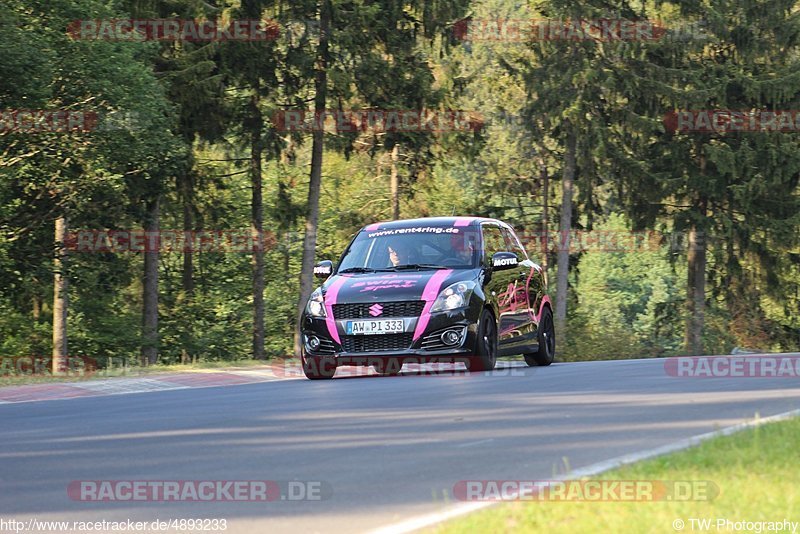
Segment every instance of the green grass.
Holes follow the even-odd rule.
[[[516,501],[504,503],[451,521],[431,531],[441,534],[497,532],[603,533],[676,533],[673,523],[677,518],[684,521],[684,532],[726,532],[725,528],[701,530],[698,524],[693,530],[689,518],[728,519],[732,521],[800,521],[800,417],[785,421],[768,424],[728,436],[712,439],[690,449],[610,471],[592,479],[687,481],[712,481],[719,489],[719,494],[711,500],[640,502],[561,502]]]
[[[109,369],[100,369],[95,372],[80,376],[73,374],[69,376],[31,375],[0,376],[0,387],[42,383],[64,383],[118,377],[139,377],[157,374],[199,371],[207,369],[236,369],[260,367],[270,363],[268,362],[250,359],[246,360],[216,361],[207,361],[184,364],[172,364],[168,365],[158,364],[146,367],[136,366],[115,366]]]

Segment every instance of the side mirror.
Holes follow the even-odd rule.
[[[498,271],[510,269],[517,267],[519,263],[518,259],[515,253],[511,252],[498,252],[492,255],[491,263],[493,271]]]
[[[313,272],[317,278],[328,278],[332,274],[333,270],[333,263],[329,260],[324,260],[315,265]]]

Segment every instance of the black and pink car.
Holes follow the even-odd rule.
[[[315,275],[327,279],[310,297],[301,322],[304,349],[302,359],[304,373],[310,379],[331,378],[339,365],[371,365],[381,374],[397,374],[404,363],[447,362],[464,362],[471,371],[493,370],[498,356],[523,354],[528,365],[549,365],[554,359],[555,339],[552,310],[541,267],[531,260],[511,227],[496,219],[469,217],[448,217],[393,221],[368,225],[357,233],[334,268],[332,261],[323,261],[315,266]]]

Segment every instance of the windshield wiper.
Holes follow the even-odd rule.
[[[351,267],[338,271],[337,274],[360,273],[390,272],[394,269],[377,269],[365,267]]]
[[[438,269],[436,270],[444,269],[448,269],[448,267],[440,265],[430,264],[404,264],[406,265],[401,265],[390,268],[393,270],[428,269]]]
[[[353,273],[372,273],[377,271],[371,268],[361,267],[352,267],[348,268],[338,271],[337,275],[338,274]]]

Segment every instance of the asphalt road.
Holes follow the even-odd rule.
[[[800,384],[795,378],[676,378],[665,373],[663,359],[555,364],[547,368],[502,368],[490,374],[444,374],[432,376],[358,377],[323,381],[289,380],[237,386],[0,405],[2,444],[0,451],[0,519],[147,521],[177,518],[226,518],[229,532],[358,532],[451,507],[453,485],[462,480],[545,479],[564,472],[565,460],[573,469],[739,423],[756,415],[766,416],[800,408]],[[70,500],[66,491],[71,480],[261,480],[318,482],[333,493],[323,500],[256,502],[86,502]]]

